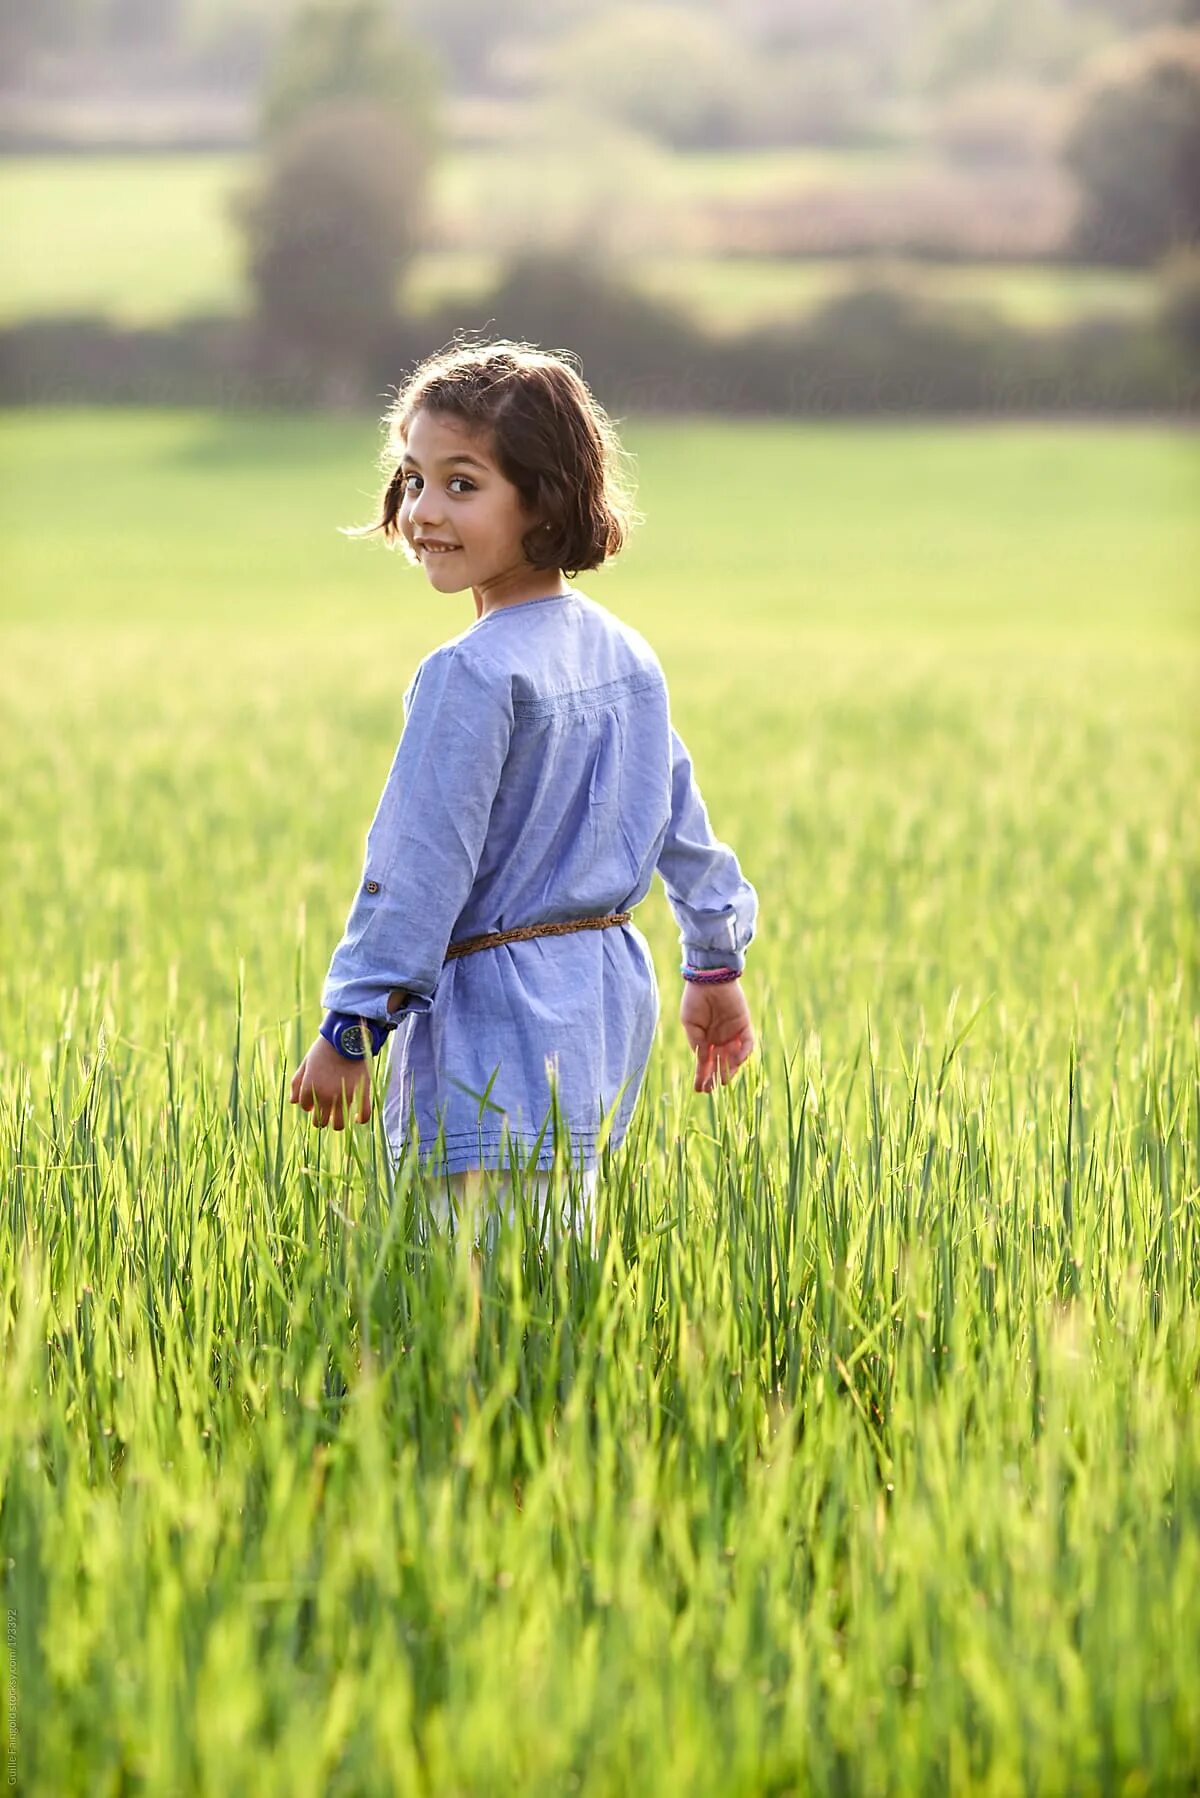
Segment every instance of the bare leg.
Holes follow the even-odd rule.
[[[442,1201],[441,1217],[445,1220],[445,1185],[454,1195],[459,1216],[478,1220],[486,1208],[488,1186],[495,1192],[497,1203],[504,1204],[509,1224],[516,1223],[517,1202],[514,1181],[508,1170],[486,1170],[475,1168],[440,1178]],[[596,1168],[573,1177],[579,1196],[568,1211],[569,1187],[565,1176],[559,1187],[559,1198],[567,1218],[565,1225],[594,1246],[594,1219],[593,1204],[598,1177]],[[520,1178],[526,1205],[542,1214],[554,1192],[553,1175],[549,1170],[529,1170]]]

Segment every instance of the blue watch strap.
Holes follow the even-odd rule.
[[[321,1024],[319,1034],[333,1046],[338,1053],[349,1059],[365,1059],[366,1051],[363,1029],[365,1025],[372,1055],[377,1054],[395,1026],[382,1024],[374,1020],[330,1010]]]

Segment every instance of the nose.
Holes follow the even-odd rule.
[[[422,526],[437,522],[440,517],[440,508],[437,501],[437,490],[425,484],[413,498],[409,510],[409,519],[412,524]]]

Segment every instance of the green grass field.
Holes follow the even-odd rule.
[[[247,164],[240,155],[13,157],[0,159],[0,214],[5,222],[7,251],[0,274],[0,322],[93,312],[127,325],[162,325],[192,313],[239,313],[249,305],[237,238],[228,219],[226,196],[242,182]],[[832,291],[862,277],[861,262],[727,257],[646,252],[630,257],[624,272],[634,285],[682,307],[708,328],[724,331],[803,317]],[[488,241],[487,222],[509,195],[528,193],[531,167],[492,151],[487,157],[460,152],[440,166],[430,205],[431,219],[458,245],[418,256],[396,298],[420,311],[448,301],[473,302],[494,283],[502,258],[472,246]],[[1097,312],[1139,314],[1153,304],[1153,281],[1140,272],[1023,266],[915,265],[908,278],[932,297],[993,305],[1014,324],[1038,329]],[[836,162],[799,153],[732,157],[696,156],[668,158],[652,176],[669,211],[710,196],[763,195],[813,176],[870,179],[870,159]],[[548,212],[571,206],[580,171],[568,162],[543,200]]]
[[[6,1770],[29,1793],[914,1793],[1152,1793],[1186,1790],[1200,1752],[1200,1251],[1195,437],[1152,428],[628,425],[647,520],[615,568],[577,582],[656,643],[711,814],[761,894],[745,984],[762,1048],[731,1087],[696,1096],[677,1010],[677,932],[659,885],[640,911],[663,992],[659,1045],[633,1133],[601,1175],[596,1254],[529,1215],[485,1254],[423,1227],[428,1195],[390,1174],[378,1134],[312,1132],[284,1102],[295,1055],[316,1030],[321,974],[347,908],[415,659],[472,620],[470,598],[438,599],[397,555],[335,533],[371,515],[374,420],[42,411],[0,417],[6,593],[3,628],[5,949],[0,968],[0,1544],[7,1619],[0,1706]]]

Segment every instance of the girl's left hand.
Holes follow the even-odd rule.
[[[341,1131],[347,1121],[366,1123],[371,1117],[371,1084],[369,1059],[353,1060],[338,1053],[325,1038],[318,1036],[303,1059],[292,1080],[290,1094],[291,1102],[312,1113],[314,1127],[319,1128],[332,1121],[333,1129]]]

